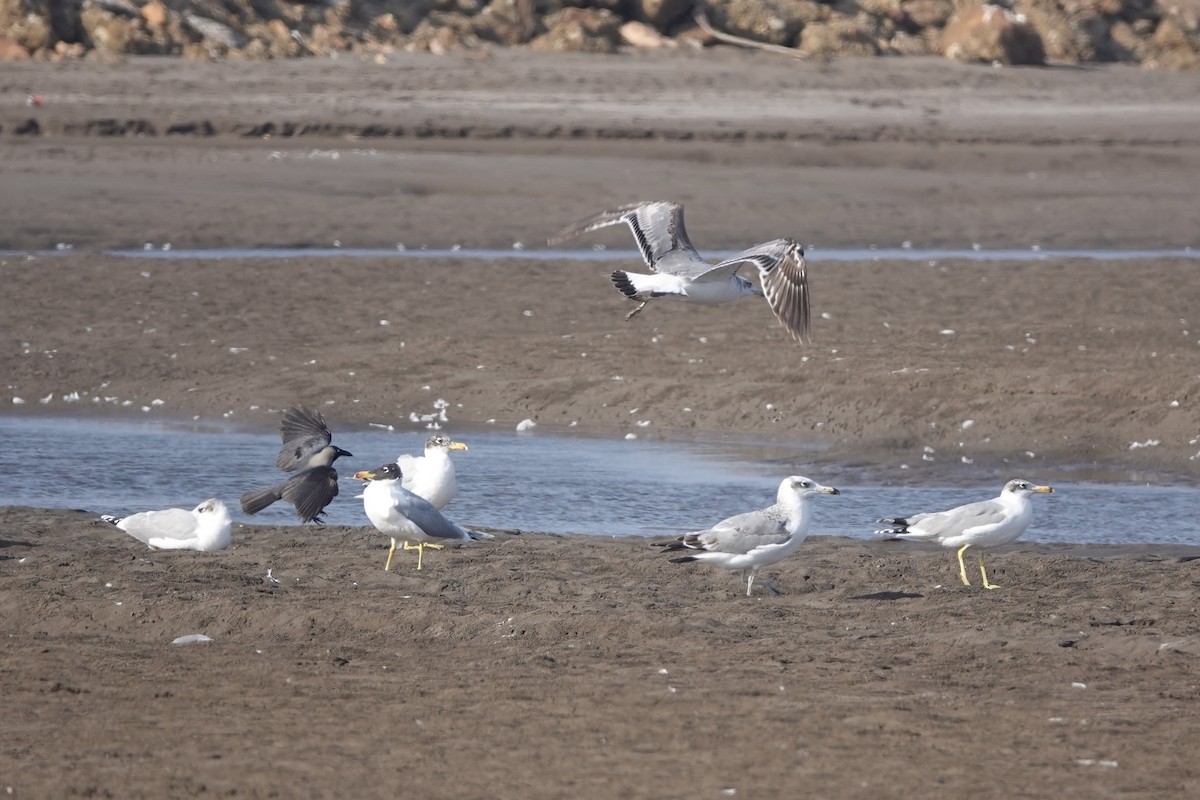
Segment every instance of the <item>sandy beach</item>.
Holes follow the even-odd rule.
[[[805,471],[819,479],[822,465],[899,465],[935,452],[934,481],[1014,471],[1045,484],[1069,468],[1187,483],[1200,475],[1200,334],[1192,259],[1056,259],[1034,262],[820,260],[822,247],[1173,249],[1199,246],[1200,111],[1192,77],[1119,68],[998,70],[920,59],[792,63],[737,51],[592,57],[510,53],[244,64],[138,59],[112,64],[8,63],[0,90],[0,267],[4,414],[145,416],[231,420],[268,431],[288,403],[320,404],[333,427],[404,422],[435,395],[453,403],[453,422],[627,433],[636,407],[643,439],[729,433],[766,436],[816,453]],[[0,785],[17,797],[383,796],[444,797],[1189,797],[1200,788],[1191,737],[1199,650],[1197,548],[1014,545],[988,557],[996,592],[960,586],[950,551],[820,536],[766,574],[783,592],[744,597],[734,576],[698,565],[673,565],[643,540],[511,532],[384,573],[387,540],[368,528],[235,525],[233,549],[217,554],[152,552],[84,510],[0,507],[0,630],[6,722],[0,735]],[[760,299],[710,309],[657,300],[633,321],[607,273],[636,263],[364,257],[145,260],[103,253],[107,248],[319,247],[536,249],[567,223],[608,206],[660,197],[686,203],[691,238],[703,254],[788,235],[807,244],[815,320],[810,345],[795,344]],[[577,242],[629,250],[629,232],[613,228]],[[213,637],[208,645],[171,646],[192,632]]]

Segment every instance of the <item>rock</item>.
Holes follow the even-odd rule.
[[[887,53],[903,56],[910,55],[933,55],[937,53],[936,43],[930,41],[929,37],[901,30],[896,32],[887,43]]]
[[[142,15],[139,8],[135,6],[128,0],[84,0],[83,9],[98,9],[106,11],[116,16],[122,16],[134,19]]]
[[[204,44],[226,51],[242,47],[245,43],[245,38],[240,34],[224,23],[188,12],[182,16],[187,28],[200,36]]]
[[[912,22],[918,30],[929,27],[942,28],[954,13],[954,4],[949,0],[909,0],[901,4],[901,10]]]
[[[460,13],[446,13],[434,12],[420,22],[408,38],[404,48],[411,52],[429,52],[440,55],[453,50],[473,50],[483,47],[483,41],[476,35],[472,18]]]
[[[795,43],[802,29],[808,24],[829,18],[828,7],[803,0],[712,0],[708,6],[708,16],[714,27],[720,31],[755,40],[777,45],[790,46]]]
[[[1197,36],[1200,32],[1200,0],[1164,0],[1156,5],[1153,11],[1160,13],[1164,19],[1169,21],[1190,37],[1193,45],[1197,44]]]
[[[1040,35],[1046,56],[1051,59],[1071,63],[1098,61],[1104,46],[1102,41],[1108,38],[1107,23],[1089,12],[1086,16],[1071,18],[1056,5],[1046,5],[1029,2],[1022,2],[1020,9]]]
[[[74,42],[70,43],[59,40],[54,46],[52,55],[50,57],[52,61],[58,62],[81,59],[86,55],[87,50],[83,44],[79,42]]]
[[[304,46],[302,37],[294,36],[291,29],[280,19],[272,19],[264,25],[258,24],[247,26],[246,34],[252,41],[246,48],[253,48],[247,57],[268,59],[291,58],[298,57],[308,52]]]
[[[867,17],[868,22],[859,18],[850,19],[842,17],[824,22],[815,22],[805,25],[801,33],[798,46],[804,52],[823,57],[838,56],[877,56],[881,52],[871,28],[875,18]]]
[[[634,20],[648,24],[660,32],[664,32],[673,24],[689,16],[695,4],[693,0],[631,0],[630,6]]]
[[[481,39],[503,45],[512,45],[523,44],[529,41],[538,29],[538,23],[534,13],[533,0],[492,0],[484,10],[474,18],[474,30]]]
[[[1017,65],[1044,64],[1045,52],[1041,37],[1028,23],[1025,16],[994,5],[964,6],[951,17],[942,33],[942,54],[954,60]]]
[[[168,11],[165,5],[157,0],[152,0],[141,8],[141,14],[146,23],[150,28],[161,29],[166,27],[168,19]]]
[[[534,39],[529,45],[531,49],[541,51],[610,53],[615,52],[619,36],[620,18],[611,12],[603,9],[566,8],[545,18],[546,33]]]
[[[1160,22],[1151,39],[1151,44],[1157,52],[1148,60],[1148,66],[1158,69],[1185,70],[1200,70],[1200,41],[1188,36],[1187,32],[1171,17]]]
[[[160,54],[169,52],[169,44],[161,30],[153,33],[145,27],[144,19],[137,11],[131,16],[124,11],[117,14],[98,3],[89,3],[83,10],[80,17],[80,23],[87,40],[91,43],[94,52],[111,56],[126,54]]]
[[[51,23],[51,7],[48,0],[0,0],[0,32],[19,46],[31,53],[52,46],[55,40]]]
[[[658,32],[654,27],[644,22],[631,21],[621,25],[619,31],[621,40],[634,47],[649,48],[672,47],[676,45],[675,41]]]
[[[18,61],[27,60],[31,57],[29,51],[12,39],[6,36],[0,35],[0,61]]]

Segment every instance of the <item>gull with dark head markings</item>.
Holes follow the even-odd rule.
[[[956,548],[961,580],[964,585],[970,586],[963,558],[964,552],[969,548],[979,549],[979,568],[985,589],[1000,588],[989,581],[984,565],[983,550],[1013,542],[1024,533],[1031,521],[1033,508],[1031,498],[1033,494],[1054,492],[1050,486],[1033,484],[1023,479],[1014,479],[1005,484],[998,498],[968,504],[940,512],[921,513],[908,517],[882,518],[877,521],[894,527],[878,530],[875,534],[897,539],[932,542],[948,548]]]
[[[669,560],[673,563],[702,561],[730,571],[748,570],[746,593],[749,597],[758,571],[761,567],[779,562],[793,553],[807,536],[811,521],[809,500],[820,495],[836,495],[841,493],[835,488],[824,486],[802,476],[791,476],[782,481],[777,492],[777,502],[771,506],[725,519],[708,529],[687,534],[673,541],[657,544],[669,551],[687,550],[690,554]]]
[[[418,550],[417,570],[422,569],[424,548],[442,549],[443,544],[495,538],[490,534],[465,529],[449,520],[427,500],[403,488],[401,469],[392,462],[371,470],[357,472],[354,477],[368,482],[362,494],[365,513],[378,530],[391,538],[392,543],[384,570],[389,570],[398,543],[403,542],[403,550]]]
[[[332,436],[322,415],[318,412],[301,405],[285,411],[280,427],[282,444],[276,463],[278,468],[295,474],[284,482],[262,489],[248,491],[240,497],[242,510],[248,514],[257,513],[281,498],[293,503],[301,520],[320,523],[323,510],[338,494],[338,475],[332,465],[338,458],[353,455],[331,444]]]
[[[140,512],[126,517],[103,515],[101,519],[112,524],[137,539],[156,549],[189,549],[201,551],[227,550],[231,542],[231,517],[225,504],[219,498],[211,498],[197,505],[192,511],[178,508]]]
[[[810,300],[804,253],[800,244],[791,238],[777,239],[756,245],[716,264],[707,263],[690,244],[684,225],[683,206],[674,202],[652,201],[628,205],[602,212],[574,223],[548,240],[552,246],[580,234],[617,224],[629,225],[644,261],[653,274],[636,273],[620,270],[611,273],[611,280],[621,293],[640,304],[626,316],[627,320],[639,313],[651,299],[669,295],[700,304],[713,304],[729,302],[746,295],[764,296],[778,320],[798,342],[806,339],[809,331]],[[761,289],[736,273],[748,263],[758,269]]]
[[[402,484],[404,488],[428,501],[438,510],[444,508],[454,495],[456,488],[456,470],[450,455],[450,451],[468,451],[466,443],[454,441],[446,434],[438,433],[429,437],[425,445],[424,455],[417,457],[405,454],[399,456],[396,462],[403,476]]]

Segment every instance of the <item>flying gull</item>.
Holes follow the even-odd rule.
[[[426,442],[423,456],[400,455],[396,462],[403,476],[402,484],[404,488],[428,501],[438,510],[444,508],[454,495],[456,487],[456,471],[450,456],[450,451],[468,451],[466,443],[454,441],[444,434],[439,433],[431,436]]]
[[[490,534],[468,530],[452,522],[428,501],[403,487],[401,469],[393,462],[371,470],[357,472],[354,477],[368,482],[362,494],[365,513],[375,527],[391,538],[392,543],[384,570],[389,570],[397,544],[402,541],[404,550],[416,549],[418,553],[417,570],[422,569],[424,548],[442,549],[445,543],[495,538]]]
[[[673,541],[659,544],[669,551],[687,550],[690,554],[671,559],[672,563],[703,561],[730,571],[748,570],[746,595],[750,596],[757,572],[762,567],[780,561],[793,553],[806,538],[811,519],[810,499],[822,494],[835,495],[840,494],[836,488],[824,486],[802,476],[791,476],[782,481],[777,492],[777,503],[766,508],[730,517],[705,530],[689,533]]]
[[[627,320],[639,313],[652,298],[673,296],[696,303],[711,304],[729,302],[745,295],[764,296],[778,320],[798,342],[806,339],[809,331],[810,300],[804,253],[801,244],[787,237],[756,245],[714,265],[704,261],[689,241],[684,225],[683,206],[672,202],[654,201],[628,205],[596,214],[571,225],[548,240],[552,246],[580,234],[620,223],[629,225],[644,260],[652,275],[617,270],[611,274],[611,281],[621,293],[640,304],[626,316]],[[758,268],[761,290],[736,273],[747,263]]]
[[[285,410],[281,425],[282,446],[275,465],[282,470],[295,473],[292,477],[276,485],[246,492],[241,498],[241,509],[248,514],[255,514],[282,498],[294,504],[300,520],[320,523],[323,511],[338,493],[338,476],[332,465],[339,457],[353,455],[331,444],[332,436],[321,414],[302,405]]]
[[[876,531],[877,534],[900,539],[933,542],[945,547],[956,548],[961,580],[964,585],[970,586],[963,560],[964,551],[972,547],[979,549],[979,568],[985,589],[996,589],[997,585],[990,583],[984,565],[983,549],[996,547],[1012,542],[1022,535],[1030,523],[1033,509],[1031,496],[1036,493],[1053,493],[1051,486],[1040,486],[1021,479],[1014,479],[1005,484],[998,498],[966,504],[946,511],[923,513],[908,517],[884,518],[877,521],[894,527]]]
[[[181,508],[147,511],[124,517],[103,515],[101,519],[112,524],[137,539],[156,549],[189,549],[201,551],[226,550],[231,544],[231,518],[227,508],[219,498],[209,498],[190,511]]]

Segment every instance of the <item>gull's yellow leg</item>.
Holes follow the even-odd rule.
[[[957,551],[957,557],[960,568],[960,576],[963,583],[968,586],[971,585],[968,579],[963,559],[963,555],[969,546],[970,545],[965,545]]]
[[[385,566],[385,571],[389,571],[393,556],[396,549],[397,544],[397,540],[393,537],[391,541],[392,542],[391,546]]]
[[[983,581],[983,586],[987,589],[993,589],[1000,588],[999,586],[989,582],[984,565],[984,559],[983,552],[980,552],[979,557],[979,565],[981,574]]]
[[[637,307],[626,315],[625,320],[628,321],[641,312],[646,305],[648,301],[642,301]]]
[[[443,545],[428,543],[420,543],[416,545],[413,545],[406,541],[404,545],[403,549],[408,550],[418,549],[418,564],[417,569],[421,571],[423,560],[423,551],[425,547],[433,548],[438,550],[443,549]]]

